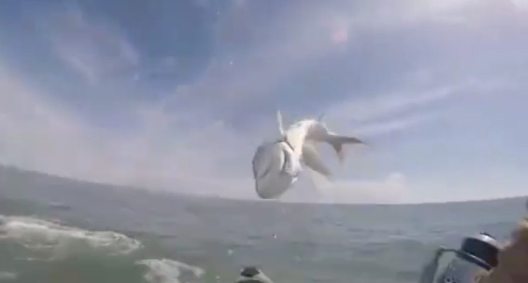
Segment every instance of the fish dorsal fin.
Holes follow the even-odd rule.
[[[280,137],[284,137],[284,133],[283,122],[282,115],[280,110],[278,110],[276,114],[277,121],[280,135],[282,136]]]
[[[322,113],[318,116],[317,121],[322,123],[325,116],[325,113]]]

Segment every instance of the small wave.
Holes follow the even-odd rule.
[[[4,271],[0,271],[0,282],[8,281],[12,281],[17,279],[17,274],[13,272]]]
[[[135,262],[136,264],[143,265],[148,267],[148,271],[144,275],[145,280],[151,283],[180,283],[182,273],[187,272],[191,272],[195,278],[200,278],[204,274],[204,270],[202,268],[190,265],[184,263],[169,259],[146,259]]]
[[[67,226],[52,222],[28,217],[22,217],[4,216],[0,215],[0,239],[15,241],[30,250],[35,251],[47,251],[64,255],[64,253],[70,254],[84,248],[90,251],[100,251],[112,255],[124,255],[132,253],[142,247],[141,242],[130,238],[122,234],[110,231],[89,231]]]

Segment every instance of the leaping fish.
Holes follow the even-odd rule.
[[[278,140],[261,144],[257,149],[252,161],[253,173],[255,184],[256,193],[260,198],[267,199],[278,198],[286,192],[297,181],[300,174],[303,170],[303,165],[307,166],[313,170],[327,177],[331,175],[330,171],[323,163],[320,159],[317,149],[317,144],[326,142],[331,145],[336,152],[340,161],[344,161],[344,155],[343,144],[363,144],[364,142],[357,138],[348,136],[339,135],[329,130],[322,121],[322,117],[315,119],[304,119],[294,123],[285,130],[283,124],[281,112],[277,110],[277,120],[280,136]]]

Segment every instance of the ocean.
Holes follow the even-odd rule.
[[[500,240],[506,240],[516,223],[526,213],[525,198],[517,198],[489,201],[439,204],[405,205],[349,205],[297,204],[209,199],[81,182],[8,168],[0,167],[0,282],[62,283],[109,283],[128,282],[163,283],[234,282],[243,265],[257,265],[275,282],[336,282],[380,283],[417,282],[422,267],[438,246],[458,246],[463,237],[480,232],[490,233]]]

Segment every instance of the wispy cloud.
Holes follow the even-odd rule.
[[[88,82],[94,84],[98,83],[102,79],[108,79],[108,76],[115,76],[124,72],[131,74],[138,66],[140,58],[138,53],[117,28],[101,19],[87,19],[78,6],[70,5],[63,9],[59,9],[37,22],[41,32],[47,36],[50,43],[57,56],[68,66],[74,71],[84,78]]]
[[[476,99],[490,94],[498,96],[501,92],[504,97],[509,95],[511,89],[519,87],[516,79],[511,80],[498,76],[493,79],[485,81],[476,79],[469,79],[462,82],[453,82],[449,85],[429,88],[421,88],[405,86],[401,89],[384,93],[379,93],[356,99],[352,98],[329,108],[326,113],[330,122],[343,129],[353,129],[356,134],[373,137],[393,132],[404,131],[410,128],[420,126],[443,119],[441,105],[455,105],[462,101],[472,98]]]
[[[240,54],[225,54],[226,60],[213,61],[208,70],[200,82],[189,89],[185,88],[186,92],[191,92],[213,101],[237,106],[243,104],[257,104],[261,101],[268,100],[274,94],[277,87],[310,65],[317,62],[326,56],[337,50],[339,44],[346,40],[348,29],[343,25],[335,26],[335,19],[338,15],[327,12],[321,11],[319,6],[309,5],[303,6],[302,11],[289,11],[300,15],[290,16],[283,14],[278,16],[277,23],[263,30],[254,30],[244,31],[243,27],[252,24],[248,14],[248,2],[242,2],[232,8],[218,25],[217,37],[221,40],[226,37],[235,37],[241,40],[262,36],[261,40],[251,48]],[[270,32],[274,36],[265,36]]]
[[[404,132],[414,127],[423,126],[427,126],[427,123],[435,120],[441,117],[438,113],[426,113],[424,114],[420,114],[407,116],[403,118],[398,118],[387,120],[382,122],[378,122],[370,123],[366,125],[358,127],[354,132],[358,135],[364,137],[377,137],[381,136],[385,134],[389,134],[397,132]]]
[[[0,132],[2,143],[2,162],[13,164],[26,168],[44,170],[55,173],[68,175],[77,171],[86,172],[86,168],[78,168],[79,160],[105,158],[101,155],[91,156],[85,152],[90,150],[84,141],[89,140],[89,136],[84,136],[86,128],[76,117],[59,108],[51,107],[45,99],[19,79],[15,74],[10,74],[3,66],[0,70],[0,122]]]
[[[371,1],[368,3],[362,3],[361,8],[354,14],[354,21],[358,26],[369,29],[397,29],[410,27],[414,27],[425,24],[433,24],[464,27],[473,27],[484,26],[496,20],[507,22],[513,18],[509,18],[503,16],[507,15],[514,18],[521,19],[522,15],[527,11],[522,4],[523,0],[519,1],[514,0],[510,1],[493,0],[489,1],[463,0],[427,0],[423,1],[417,0],[406,0],[392,3],[384,1]]]
[[[93,127],[78,118],[73,114],[62,110],[60,105],[44,99],[45,95],[36,90],[29,84],[2,70],[0,74],[0,133],[2,162],[30,169],[37,170],[68,177],[121,184],[151,186],[157,186],[182,183],[199,173],[203,173],[202,177],[207,177],[214,167],[214,161],[207,158],[213,149],[207,146],[199,149],[210,138],[220,138],[224,143],[228,140],[219,129],[208,127],[195,130],[182,136],[165,126],[170,120],[164,117],[143,117],[143,124],[132,137],[120,136],[104,130]]]

